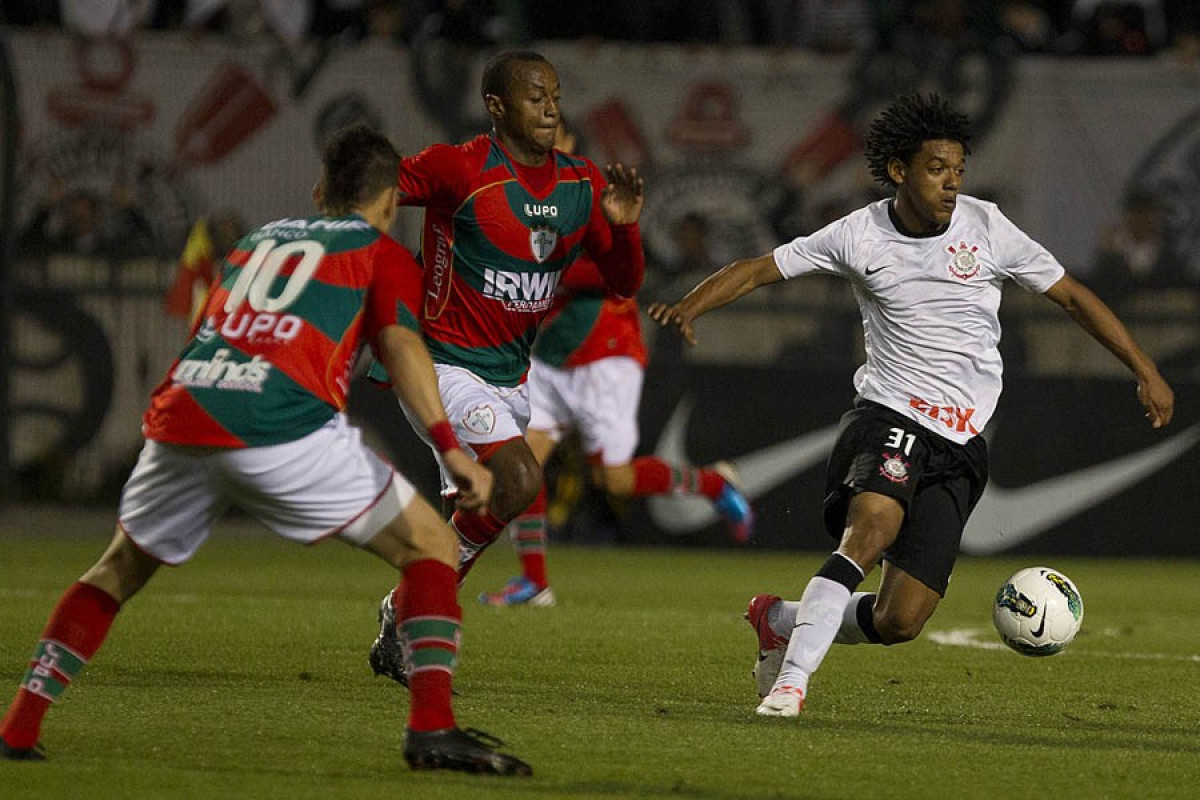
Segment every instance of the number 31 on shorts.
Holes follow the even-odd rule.
[[[911,450],[915,440],[915,435],[897,427],[889,428],[889,436],[884,444],[888,447],[899,450],[906,455],[911,455]]]

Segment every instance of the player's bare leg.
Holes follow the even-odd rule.
[[[479,460],[493,472],[494,482],[489,508],[483,513],[456,511],[451,518],[451,525],[458,534],[460,546],[459,569],[459,583],[464,581],[478,556],[499,537],[507,525],[533,503],[542,487],[543,477],[541,466],[524,438],[518,437],[493,445],[473,446]]]
[[[941,598],[937,592],[892,563],[885,561],[882,570],[879,592],[873,604],[871,621],[880,643],[889,645],[912,641],[920,635],[926,623],[936,610]]]
[[[119,604],[123,604],[147,584],[160,565],[160,562],[139,549],[118,526],[108,548],[98,561],[79,580],[92,585],[113,597]]]

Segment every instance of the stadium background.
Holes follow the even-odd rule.
[[[964,49],[944,59],[814,54],[799,50],[548,41],[535,43],[558,66],[567,106],[593,159],[635,162],[646,172],[649,198],[642,224],[651,268],[644,299],[674,299],[707,270],[735,256],[759,253],[873,197],[857,148],[857,133],[902,82],[947,93],[981,122],[966,190],[998,201],[1010,216],[1086,280],[1104,227],[1119,216],[1122,196],[1145,189],[1166,200],[1170,240],[1189,282],[1120,297],[1117,307],[1177,388],[1177,421],[1166,433],[1145,429],[1133,397],[1133,383],[1117,364],[1049,304],[1018,292],[1007,297],[1004,312],[1007,389],[991,431],[994,488],[966,538],[969,552],[1196,555],[1200,424],[1195,398],[1200,378],[1200,175],[1200,66],[1168,59],[1065,59]],[[146,397],[182,341],[186,326],[163,309],[191,223],[230,206],[250,223],[310,211],[308,197],[322,135],[359,118],[381,125],[406,152],[484,129],[476,88],[489,47],[436,38],[400,47],[388,41],[278,43],[146,30],[124,40],[80,39],[58,31],[0,28],[0,109],[3,115],[0,227],[4,298],[0,313],[0,446],[7,503],[111,504],[140,445],[139,418]],[[816,522],[827,433],[851,398],[850,377],[862,354],[857,312],[845,287],[813,279],[753,296],[703,322],[696,351],[648,330],[653,353],[641,412],[642,450],[681,453],[698,463],[732,457],[755,482],[763,547],[827,548]],[[33,256],[19,245],[45,199],[66,187],[136,214],[146,246],[119,256],[58,253]],[[585,493],[557,535],[587,542],[723,545],[719,528],[684,501],[662,500],[613,510]],[[388,395],[360,384],[354,393],[353,413],[405,473],[432,492],[436,479],[428,453],[415,441]],[[396,234],[415,244],[419,216],[406,213]],[[569,457],[554,469],[564,495],[572,488]]]

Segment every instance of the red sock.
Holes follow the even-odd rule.
[[[422,559],[404,567],[402,581],[394,597],[400,640],[410,666],[409,681],[411,700],[408,728],[415,731],[439,730],[456,726],[451,703],[451,690],[461,632],[461,610],[457,602],[457,575],[454,569],[436,560]]]
[[[674,466],[654,456],[645,456],[634,459],[631,464],[635,475],[633,494],[637,496],[668,494],[701,494],[711,499],[717,499],[725,485],[725,479],[715,471],[703,468]]]
[[[452,516],[450,521],[453,528],[457,531],[460,541],[460,562],[458,578],[460,584],[464,581],[479,554],[500,536],[507,523],[501,521],[488,512],[481,514],[472,512],[456,511]]]
[[[66,688],[101,645],[120,606],[109,594],[89,584],[75,582],[63,595],[49,618],[22,684],[0,725],[0,735],[11,748],[33,747],[38,741],[42,720],[50,705]]]
[[[695,468],[694,471],[698,492],[711,500],[716,500],[720,495],[726,484],[726,479],[718,473],[712,470],[704,468]]]
[[[478,547],[486,547],[496,540],[506,524],[487,512],[480,514],[473,512],[455,511],[451,518],[451,523],[462,539],[469,543]]]
[[[541,589],[548,585],[545,556],[547,537],[546,526],[547,494],[543,485],[532,504],[519,516],[513,522],[513,539],[522,567],[523,576]]]

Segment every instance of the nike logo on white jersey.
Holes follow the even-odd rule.
[[[998,553],[1024,542],[1133,485],[1187,452],[1200,438],[1200,423],[1162,442],[1141,451],[1015,489],[1002,488],[991,481],[969,521],[962,542],[962,552],[973,554]],[[817,464],[824,464],[838,434],[835,425],[772,445],[730,460],[740,476],[742,493],[751,501]],[[718,521],[710,503],[698,496],[648,496],[647,510],[655,524],[667,534],[686,535]],[[654,454],[670,463],[691,463],[684,446],[686,429],[693,403],[686,397],[682,399],[664,427]],[[820,509],[812,509],[811,524],[820,525]]]

